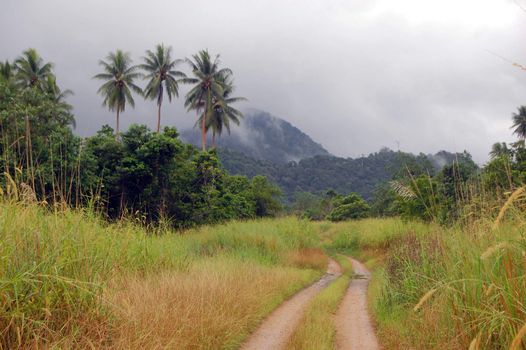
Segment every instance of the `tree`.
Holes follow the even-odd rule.
[[[270,183],[265,176],[258,175],[253,178],[251,182],[251,190],[255,201],[256,215],[261,217],[270,216],[275,216],[282,210],[282,206],[280,200],[282,193],[278,187]]]
[[[349,219],[353,219],[366,218],[370,210],[369,206],[361,196],[355,193],[351,193],[340,200],[335,204],[335,208],[331,211],[327,217],[328,220],[335,221],[341,221]]]
[[[395,192],[389,183],[385,182],[380,184],[375,188],[371,202],[371,211],[372,215],[382,217],[393,216],[398,214],[398,209],[396,203],[397,196]]]
[[[14,73],[15,66],[8,61],[6,60],[4,63],[0,62],[0,80],[2,80],[9,83],[10,82],[14,79]]]
[[[66,175],[74,171],[70,166],[75,165],[74,156],[78,139],[73,136],[69,127],[74,123],[74,117],[64,106],[51,99],[48,94],[39,88],[28,88],[20,90],[0,79],[0,127],[2,134],[0,145],[0,155],[1,153],[0,167],[18,183],[24,182],[30,184],[39,199],[44,199],[47,189],[52,188],[57,189],[58,182],[55,181],[60,173],[61,179],[65,179]],[[63,195],[65,189],[63,185],[58,192]]]
[[[69,89],[63,90],[60,89],[56,82],[56,77],[53,75],[49,75],[43,85],[43,90],[53,102],[55,102],[57,108],[61,108],[65,113],[71,113],[73,108],[72,106],[65,101],[66,97],[73,95],[73,91]],[[77,125],[73,119],[72,126],[74,127]]]
[[[179,79],[187,77],[184,73],[175,69],[176,65],[183,61],[181,60],[172,60],[171,55],[172,47],[165,48],[163,44],[156,46],[155,52],[148,50],[144,59],[145,63],[139,67],[147,72],[145,78],[149,80],[144,92],[144,97],[152,100],[156,99],[158,108],[157,123],[157,133],[160,133],[161,113],[161,107],[163,100],[165,89],[170,103],[173,96],[178,97],[178,85]]]
[[[511,150],[510,150],[505,142],[497,142],[492,145],[492,149],[489,153],[491,159],[493,159],[503,157],[509,158],[511,154]]]
[[[125,111],[126,103],[128,103],[133,107],[136,105],[131,92],[132,91],[142,96],[142,89],[135,84],[135,80],[141,75],[138,71],[138,67],[133,65],[130,55],[118,49],[116,52],[110,52],[106,58],[107,61],[100,60],[99,65],[103,67],[104,72],[94,76],[94,78],[105,81],[97,91],[104,98],[103,103],[110,111],[116,111],[116,126],[115,137],[119,138],[119,117],[121,112]]]
[[[207,50],[203,50],[192,56],[192,59],[186,59],[192,70],[193,78],[187,78],[182,80],[183,82],[196,85],[186,94],[185,107],[189,110],[195,110],[198,116],[198,120],[201,124],[201,133],[202,151],[206,150],[206,128],[207,120],[210,119],[214,111],[214,99],[220,99],[224,93],[224,77],[232,74],[231,70],[227,68],[220,68],[219,54],[213,60]]]
[[[35,49],[31,48],[23,52],[22,56],[15,61],[16,71],[16,81],[20,88],[35,87],[42,87],[45,81],[52,73],[53,63],[45,63]]]
[[[45,81],[43,85],[43,91],[49,95],[54,102],[60,103],[64,103],[66,97],[74,94],[72,90],[69,89],[63,90],[60,89],[56,82],[56,77],[53,75],[49,75]]]
[[[439,221],[443,215],[443,209],[444,200],[443,191],[440,190],[438,181],[434,178],[428,175],[421,175],[417,177],[412,177],[404,182],[396,180],[391,181],[391,185],[397,196],[395,203],[402,217],[410,219],[421,219],[427,221],[435,220]]]
[[[512,127],[510,128],[514,128],[513,133],[514,134],[515,134],[522,140],[526,139],[526,106],[520,106],[517,113],[513,113],[512,117],[513,123]]]
[[[227,76],[221,76],[220,80],[223,87],[223,95],[214,99],[213,112],[210,119],[207,122],[206,129],[212,128],[212,147],[215,147],[215,143],[216,135],[221,136],[224,127],[230,135],[230,123],[233,122],[238,126],[242,117],[243,119],[243,114],[232,106],[233,103],[242,101],[246,101],[246,99],[242,97],[232,97],[231,95],[234,90],[233,82],[230,76]]]

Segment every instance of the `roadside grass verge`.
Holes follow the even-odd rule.
[[[335,258],[342,268],[343,273],[337,280],[333,282],[316,296],[309,305],[304,317],[288,343],[287,348],[297,350],[303,349],[312,350],[325,350],[334,349],[335,337],[336,330],[334,323],[334,315],[348,287],[353,272],[351,263],[347,258],[338,254]]]
[[[168,231],[152,233],[126,220],[110,225],[88,211],[65,210],[54,213],[37,206],[0,202],[0,349],[39,347],[80,348],[115,348],[139,345],[146,347],[185,344],[192,348],[233,347],[277,304],[295,291],[312,282],[323,273],[322,257],[317,252],[317,232],[306,222],[290,218],[237,222],[200,228],[181,233]],[[143,332],[138,331],[142,321],[160,325],[160,319],[173,320],[179,317],[193,323],[191,329],[178,327],[164,330],[145,327]],[[179,337],[189,338],[191,343],[180,342]],[[293,255],[306,256],[301,259],[290,259]],[[158,330],[158,340],[151,336]],[[217,309],[210,308],[210,304],[218,304]],[[178,294],[171,292],[174,287]],[[178,307],[168,307],[172,303]]]
[[[524,257],[526,245],[523,226],[517,223],[504,225],[496,230],[491,229],[490,225],[482,223],[468,228],[437,229],[424,238],[409,235],[391,250],[384,268],[378,271],[375,288],[371,290],[375,303],[374,307],[386,347],[400,349],[408,347],[435,349],[465,349],[471,346],[475,349],[508,349],[526,320],[526,266]],[[400,329],[396,324],[404,324],[405,329]]]
[[[372,278],[368,292],[369,304],[376,322],[381,344],[388,349],[510,349],[513,343],[515,349],[526,348],[526,337],[522,339],[526,317],[526,236],[523,231],[526,223],[521,213],[510,211],[507,216],[508,220],[495,227],[488,219],[482,219],[468,225],[449,227],[390,219],[371,219],[336,224],[320,223],[316,225],[328,251],[340,251],[352,255],[365,262],[368,267],[373,269]]]

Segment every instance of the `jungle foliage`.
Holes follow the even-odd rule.
[[[74,120],[71,107],[64,99],[70,91],[61,91],[56,82],[51,63],[45,63],[35,50],[29,49],[14,63],[4,62],[0,68],[0,122],[1,142],[0,146],[1,188],[7,189],[5,195],[20,200],[56,205],[92,206],[111,220],[128,215],[145,224],[167,222],[179,228],[239,218],[250,218],[276,215],[281,209],[281,191],[262,176],[255,176],[250,180],[243,176],[231,176],[222,167],[214,149],[200,152],[192,146],[182,142],[175,128],[166,127],[158,132],[153,132],[143,125],[131,125],[127,131],[119,132],[106,125],[93,136],[85,138],[73,135]],[[104,96],[104,104],[118,113],[123,111],[126,104],[133,106],[132,90],[140,94],[140,87],[133,82],[139,77],[138,69],[131,65],[129,55],[118,51],[101,62],[106,72],[96,77],[108,80],[99,91]],[[224,110],[234,113],[228,104],[236,101],[228,99],[223,105],[219,98],[214,98],[215,105],[210,107],[214,113],[221,114]],[[125,80],[121,85],[116,68],[125,73]],[[172,91],[171,87],[166,89],[169,99]],[[192,106],[199,111],[201,106]],[[157,95],[163,90],[159,86]],[[183,73],[172,74],[178,77]],[[220,93],[223,87],[217,87]]]

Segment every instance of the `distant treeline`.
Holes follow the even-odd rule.
[[[364,157],[356,158],[343,158],[327,155],[320,155],[285,164],[251,158],[239,152],[221,148],[219,154],[222,164],[230,173],[249,176],[265,175],[282,189],[288,202],[293,202],[297,193],[307,192],[318,195],[322,195],[328,190],[333,190],[338,193],[345,194],[353,192],[357,193],[366,199],[371,201],[378,186],[386,182],[405,175],[409,169],[416,174],[424,174],[435,175],[441,170],[443,166],[450,165],[457,161],[469,163],[473,168],[477,167],[467,152],[457,154],[443,151],[433,155],[418,154],[414,155],[410,153],[395,151],[385,148],[377,152]]]

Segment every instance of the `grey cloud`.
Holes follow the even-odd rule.
[[[487,51],[492,51],[512,60],[526,62],[526,47],[520,44],[526,30],[526,15],[510,1],[500,1],[507,12],[511,5],[516,13],[494,24],[474,21],[487,15],[476,11],[488,11],[487,6],[474,6],[472,15],[460,20],[445,21],[426,17],[416,22],[392,9],[392,0],[357,1],[320,0],[218,1],[204,0],[154,1],[124,0],[103,1],[39,0],[4,0],[0,17],[0,59],[13,59],[27,47],[36,47],[45,59],[55,62],[60,85],[75,90],[75,95],[70,100],[75,108],[79,134],[90,135],[105,123],[113,124],[114,116],[100,107],[101,99],[96,95],[97,83],[90,78],[99,71],[97,61],[116,48],[128,50],[137,61],[147,49],[160,42],[173,46],[178,57],[188,56],[202,48],[221,54],[223,62],[235,71],[238,94],[250,99],[246,105],[268,111],[289,121],[321,143],[332,153],[343,156],[354,156],[379,150],[383,145],[396,149],[396,140],[405,151],[433,153],[441,149],[453,151],[470,150],[479,162],[485,161],[492,142],[513,140],[509,129],[511,114],[518,105],[526,104],[526,74]],[[181,98],[163,107],[163,121],[181,128],[193,126],[195,116],[185,113]],[[138,99],[137,108],[127,110],[123,115],[124,123],[140,122],[155,125],[155,105]],[[456,1],[461,10],[473,0]],[[442,6],[438,0],[428,0],[429,6]],[[488,0],[484,4],[497,4],[498,0]],[[426,10],[415,0],[419,11]]]

